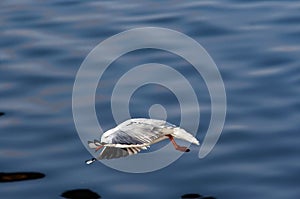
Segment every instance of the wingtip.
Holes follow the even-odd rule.
[[[96,158],[92,158],[92,159],[87,160],[84,162],[88,165],[89,165],[96,161],[97,159]]]
[[[94,149],[98,147],[98,146],[95,141],[88,141],[88,144],[89,148]]]
[[[102,145],[100,141],[96,139],[94,139],[94,144],[98,146]]]

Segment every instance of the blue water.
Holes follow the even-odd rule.
[[[6,113],[0,117],[0,172],[40,172],[46,175],[41,179],[0,184],[0,198],[60,198],[63,192],[76,189],[89,189],[105,198],[180,198],[183,194],[196,193],[221,199],[242,198],[246,199],[259,198],[300,198],[300,164],[299,155],[300,147],[299,120],[300,98],[299,94],[300,82],[299,64],[300,42],[300,1],[256,1],[246,2],[235,0],[219,0],[191,2],[169,1],[134,1],[125,3],[121,1],[30,1],[15,1],[1,0],[0,24],[0,112]],[[140,174],[123,173],[99,163],[88,166],[83,162],[91,156],[82,143],[76,131],[72,114],[72,90],[76,74],[82,62],[87,55],[98,43],[115,34],[132,28],[149,26],[169,28],[184,33],[202,44],[217,64],[225,84],[227,97],[227,117],[221,137],[212,152],[202,160],[198,159],[198,148],[193,146],[191,151],[166,168],[155,172]],[[99,122],[106,131],[115,125],[109,105],[113,85],[128,67],[151,62],[163,63],[179,70],[191,81],[201,79],[195,75],[193,69],[188,63],[172,54],[153,50],[146,50],[131,53],[120,58],[108,69],[97,89],[96,109],[99,114]],[[177,98],[167,89],[153,84],[141,88],[135,92],[130,103],[130,112],[133,117],[147,117],[149,106],[159,103],[167,107],[169,121],[177,125],[180,120]],[[201,106],[201,120],[197,137],[202,143],[210,118],[210,101],[204,82],[196,88]]]

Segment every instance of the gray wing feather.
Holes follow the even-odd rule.
[[[107,147],[104,147],[104,148],[100,154],[97,159],[99,160],[104,159],[112,159],[116,158],[125,157],[129,155],[136,154],[141,151],[141,148],[137,147],[125,148]]]
[[[130,131],[131,132],[121,130],[117,130],[119,131],[116,131],[113,138],[112,139],[112,144],[135,144],[135,145],[139,144],[143,144],[144,142],[139,138],[135,136],[134,132]]]
[[[113,134],[112,140],[112,144],[136,144],[134,145],[149,143],[165,135],[171,133],[165,130],[168,129],[172,129],[174,125],[169,124],[164,121],[158,120],[144,120],[140,119],[138,120],[131,120],[121,124],[118,126],[118,130]]]
[[[129,154],[126,149],[121,148],[109,147],[104,147],[104,148],[100,154],[97,159],[101,160],[102,159],[110,159],[124,157],[128,156]]]

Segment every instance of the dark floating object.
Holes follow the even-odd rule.
[[[5,113],[4,112],[0,112],[0,116],[3,116]]]
[[[21,181],[28,180],[39,179],[45,177],[45,174],[37,172],[17,172],[13,173],[0,173],[0,182],[4,183],[5,182],[10,182]]]
[[[180,197],[183,199],[200,199],[203,197],[201,195],[193,193],[189,194],[185,194]]]
[[[76,190],[72,190],[66,191],[60,195],[63,197],[69,199],[98,199],[102,197],[100,196],[96,193],[88,189],[74,189]]]
[[[189,194],[185,194],[181,196],[181,199],[216,199],[216,198],[209,196],[205,197],[201,195],[195,193],[191,193]]]

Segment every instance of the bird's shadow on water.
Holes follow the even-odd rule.
[[[69,190],[62,193],[61,196],[68,199],[97,199],[101,198],[101,196],[94,192],[88,189],[76,189],[72,190]],[[195,193],[189,193],[181,196],[181,199],[216,199],[215,197],[209,196],[203,196],[199,194]]]
[[[75,189],[73,190],[69,190],[62,193],[61,195],[63,198],[72,199],[97,199],[101,198],[101,196],[94,192],[88,189]]]
[[[45,177],[45,174],[37,172],[15,172],[7,173],[1,172],[0,175],[0,183],[8,183],[20,181],[33,180],[43,178]],[[64,198],[71,199],[97,199],[102,198],[99,194],[88,189],[75,189],[71,190],[68,190],[63,192],[60,196]],[[209,196],[203,196],[199,194],[195,193],[189,193],[181,196],[181,199],[216,199],[215,197]]]
[[[11,172],[7,173],[3,172],[0,172],[0,183],[6,183],[20,181],[33,180],[43,178],[45,177],[45,174],[38,172]],[[4,112],[0,112],[0,117],[4,115],[6,114]]]
[[[43,178],[45,177],[45,174],[37,172],[21,172],[5,173],[1,172],[0,175],[0,183],[14,182],[17,181],[33,180]]]
[[[199,194],[195,193],[187,193],[189,194],[185,194],[181,196],[181,199],[216,199],[215,197],[209,196],[203,196]]]

